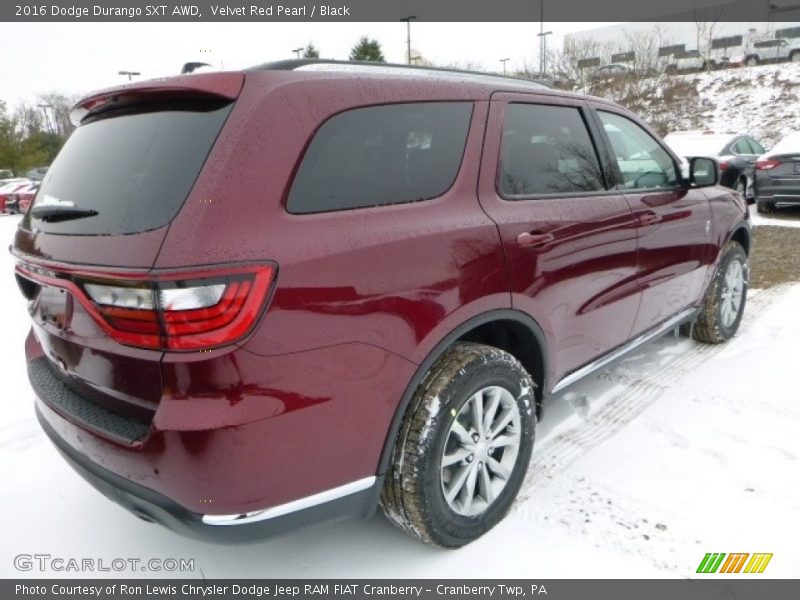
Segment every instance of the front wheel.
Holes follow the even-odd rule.
[[[746,62],[746,65],[751,67],[754,66],[758,65],[759,61],[757,57],[753,56],[754,57],[749,57]]]
[[[513,356],[497,348],[473,343],[457,343],[436,362],[415,392],[402,423],[381,497],[381,505],[388,518],[402,529],[428,543],[447,548],[460,547],[476,539],[493,527],[505,516],[516,496],[524,478],[531,455],[535,424],[534,384],[527,372]]]
[[[748,266],[746,253],[738,242],[731,241],[725,247],[716,272],[707,292],[699,315],[692,329],[694,338],[700,342],[718,344],[726,341],[735,335],[743,316],[746,299],[748,280]]]

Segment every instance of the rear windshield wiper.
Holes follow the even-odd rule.
[[[46,222],[57,222],[77,219],[95,216],[99,214],[97,210],[83,208],[72,206],[44,205],[34,206],[31,210],[31,216]]]

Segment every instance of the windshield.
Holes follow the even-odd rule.
[[[99,115],[75,130],[46,174],[33,204],[38,210],[28,212],[20,226],[29,229],[34,226],[47,233],[96,235],[137,233],[164,226],[172,220],[180,209],[193,185],[232,106],[218,101],[202,100],[141,105]],[[49,213],[51,209],[87,215],[81,218],[49,220],[36,217]]]
[[[682,156],[718,156],[725,146],[728,139],[718,136],[706,135],[694,137],[692,136],[674,136],[668,135],[664,140],[677,155]]]

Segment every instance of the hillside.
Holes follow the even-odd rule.
[[[586,92],[615,100],[643,116],[662,134],[681,129],[711,129],[717,131],[748,132],[769,147],[789,132],[800,130],[800,63],[782,63],[682,75],[623,81],[607,81],[587,88]]]

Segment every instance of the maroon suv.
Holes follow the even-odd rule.
[[[129,85],[90,95],[74,108],[79,125],[51,167],[15,238],[16,278],[28,304],[33,326],[26,342],[27,365],[41,425],[68,461],[100,491],[140,516],[186,533],[229,540],[256,537],[324,519],[371,515],[379,502],[391,520],[425,541],[449,548],[464,545],[493,527],[509,509],[527,471],[541,401],[661,333],[689,323],[695,339],[715,343],[733,337],[743,313],[747,283],[748,213],[741,197],[717,186],[718,169],[713,159],[695,158],[685,167],[644,123],[616,104],[508,78],[432,70],[293,61],[238,72],[190,75]]]

